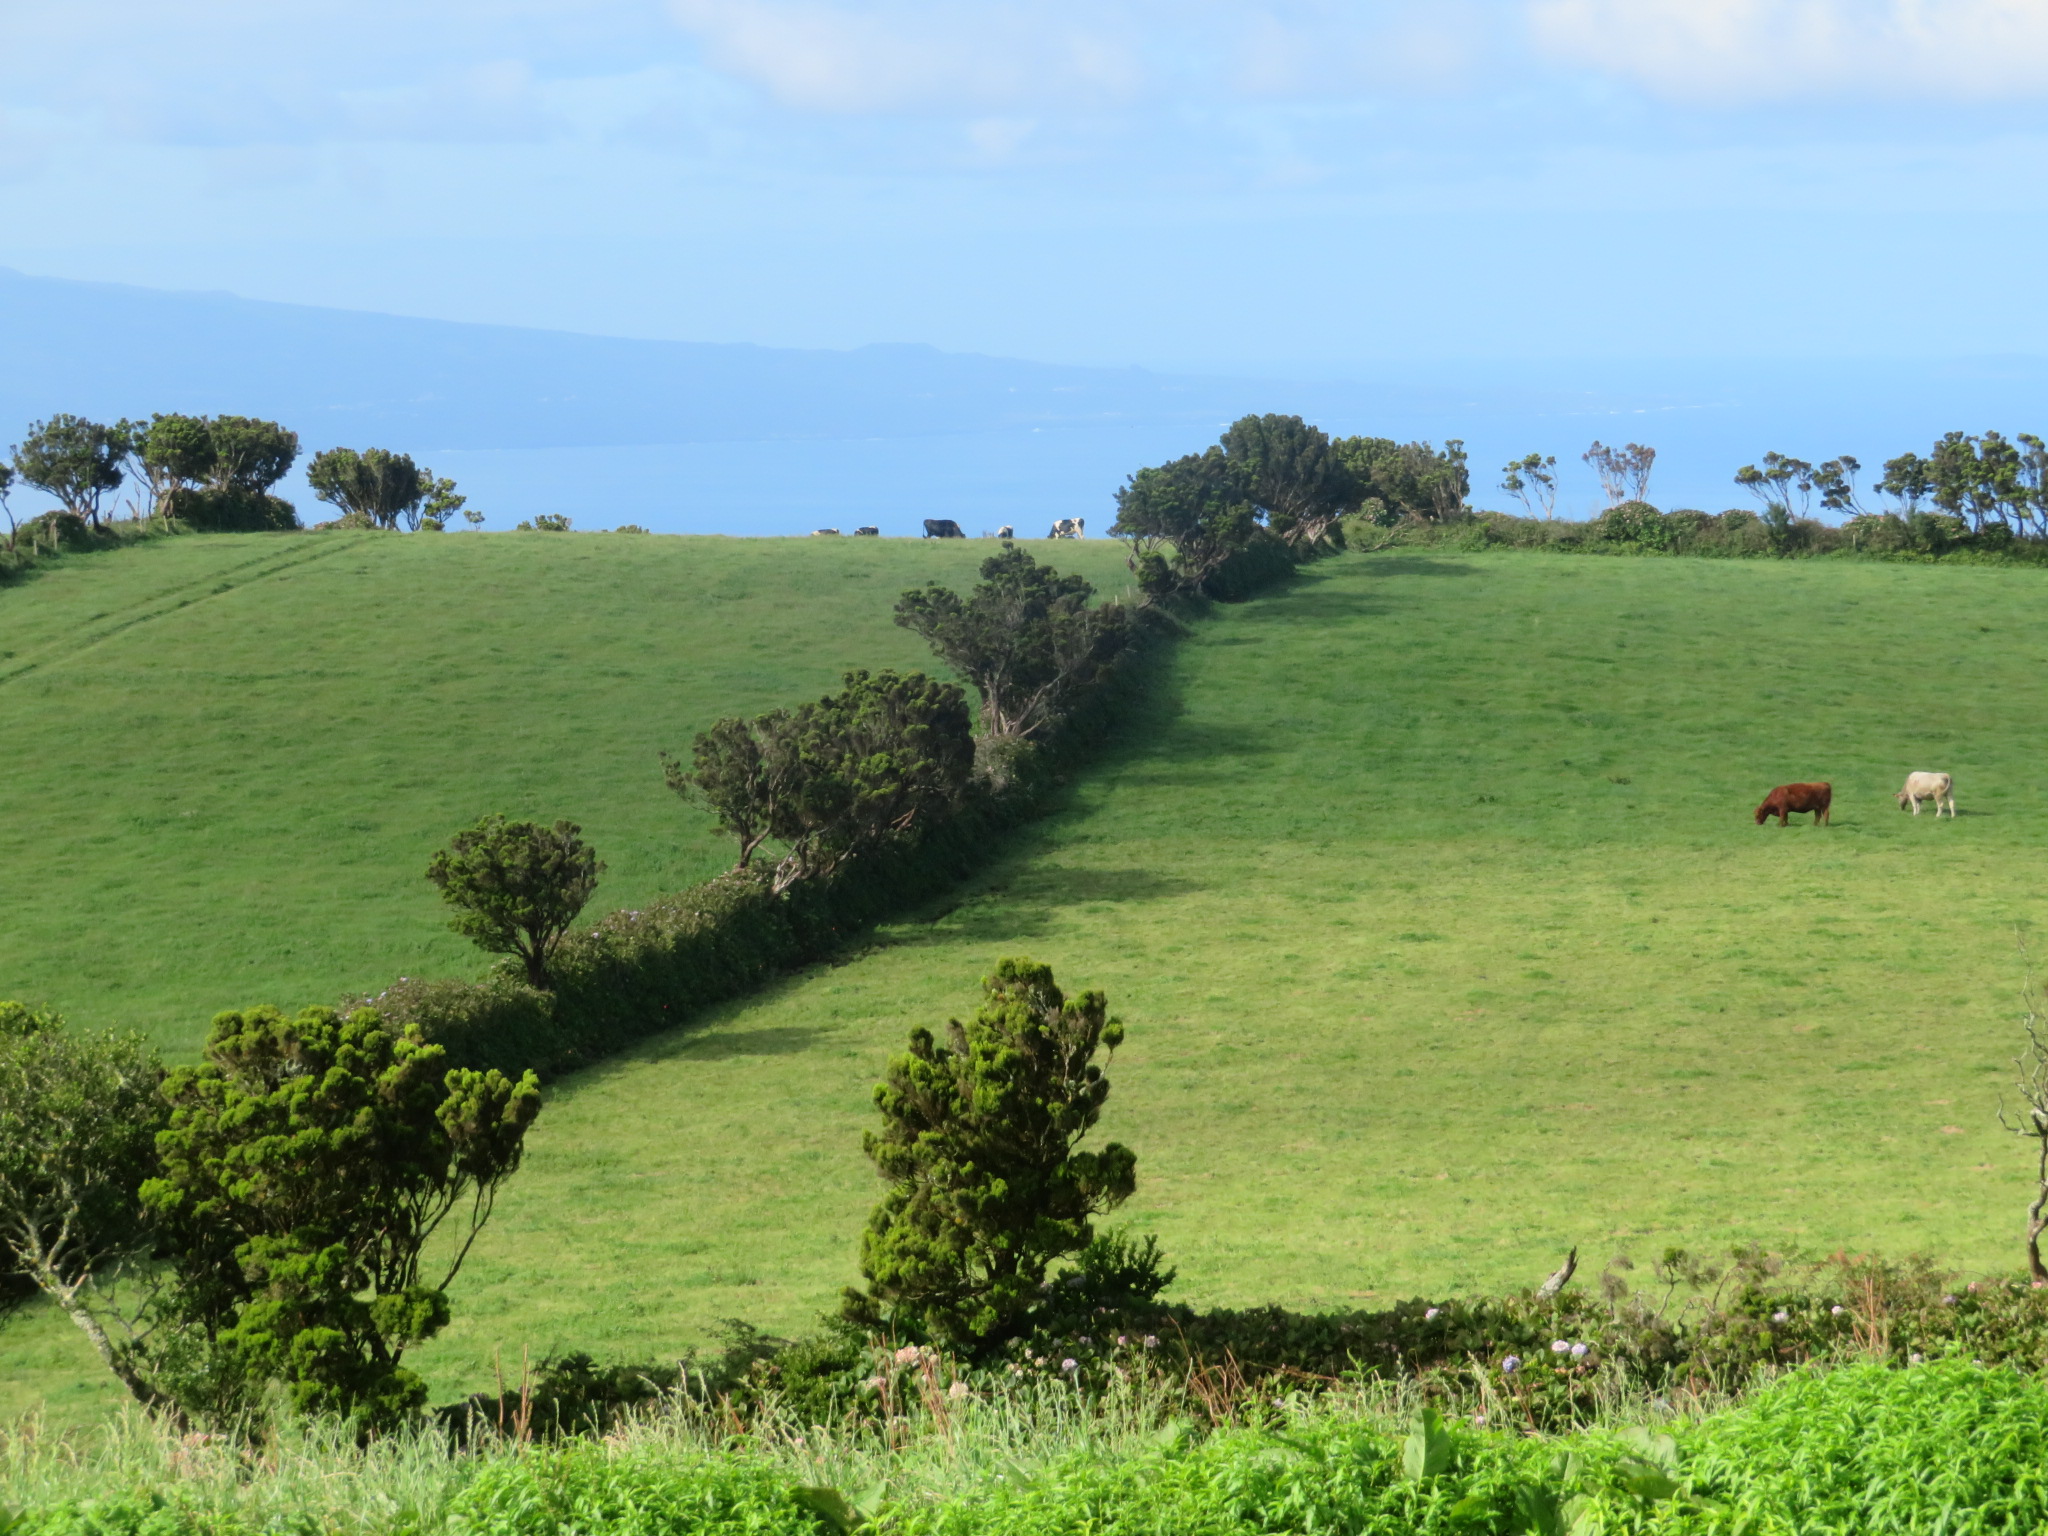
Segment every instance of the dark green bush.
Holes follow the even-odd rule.
[[[241,532],[297,530],[300,524],[293,504],[266,492],[236,488],[182,488],[166,496],[166,514],[197,532]]]
[[[1661,512],[1651,504],[1641,501],[1628,501],[1607,508],[1598,518],[1599,536],[1611,543],[1630,545],[1653,550],[1662,550],[1671,546],[1672,535]]]

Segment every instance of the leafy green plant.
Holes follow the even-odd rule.
[[[1099,1047],[1114,1052],[1124,1035],[1100,991],[1065,997],[1046,965],[1004,958],[984,983],[985,1001],[969,1023],[950,1022],[945,1046],[919,1028],[874,1095],[885,1129],[865,1137],[865,1150],[892,1188],[870,1217],[860,1251],[867,1292],[847,1292],[848,1318],[873,1324],[889,1319],[975,1349],[999,1343],[1024,1326],[1055,1258],[1085,1249],[1093,1236],[1090,1218],[1125,1201],[1135,1187],[1135,1153],[1115,1142],[1092,1154],[1078,1147],[1098,1119],[1111,1085],[1094,1058]]]
[[[220,1359],[210,1382],[230,1399],[199,1405],[217,1414],[252,1407],[245,1383],[285,1382],[295,1406],[390,1425],[424,1402],[425,1384],[401,1364],[407,1348],[439,1331],[449,1316],[446,1293],[491,1215],[498,1189],[519,1167],[525,1134],[541,1105],[531,1072],[514,1084],[499,1073],[446,1069],[441,1049],[388,1029],[375,1013],[309,1009],[292,1018],[265,1007],[215,1018],[202,1066],[176,1069],[162,1084],[171,1115],[156,1147],[162,1170],[140,1187],[177,1280],[175,1313]],[[455,1231],[433,1248],[439,1262],[429,1271],[427,1255],[446,1220],[459,1211]]]

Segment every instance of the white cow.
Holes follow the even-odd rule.
[[[1951,820],[1956,813],[1952,790],[1953,778],[1946,772],[1912,772],[1908,776],[1902,789],[1895,796],[1901,810],[1905,810],[1910,802],[1913,815],[1919,815],[1921,799],[1931,799],[1935,805],[1938,818],[1945,803]]]
[[[1085,538],[1085,518],[1061,518],[1054,523],[1048,537],[1053,539],[1072,538]]]

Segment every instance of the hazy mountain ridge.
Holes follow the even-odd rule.
[[[38,277],[0,270],[0,432],[59,410],[104,417],[165,411],[245,413],[275,418],[313,435],[426,442],[450,448],[518,448],[669,444],[777,438],[899,436],[1178,418],[1207,422],[1219,390],[1200,381],[1125,369],[1068,367],[949,352],[922,345],[872,345],[848,352],[643,340],[424,319]]]

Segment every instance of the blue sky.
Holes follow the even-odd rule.
[[[1275,0],[990,0],[190,0],[173,7],[119,0],[0,5],[0,262],[29,272],[621,335],[835,347],[898,340],[1050,360],[1328,378],[1463,367],[1468,361],[1948,356],[2046,352],[2048,5],[2044,0]]]

